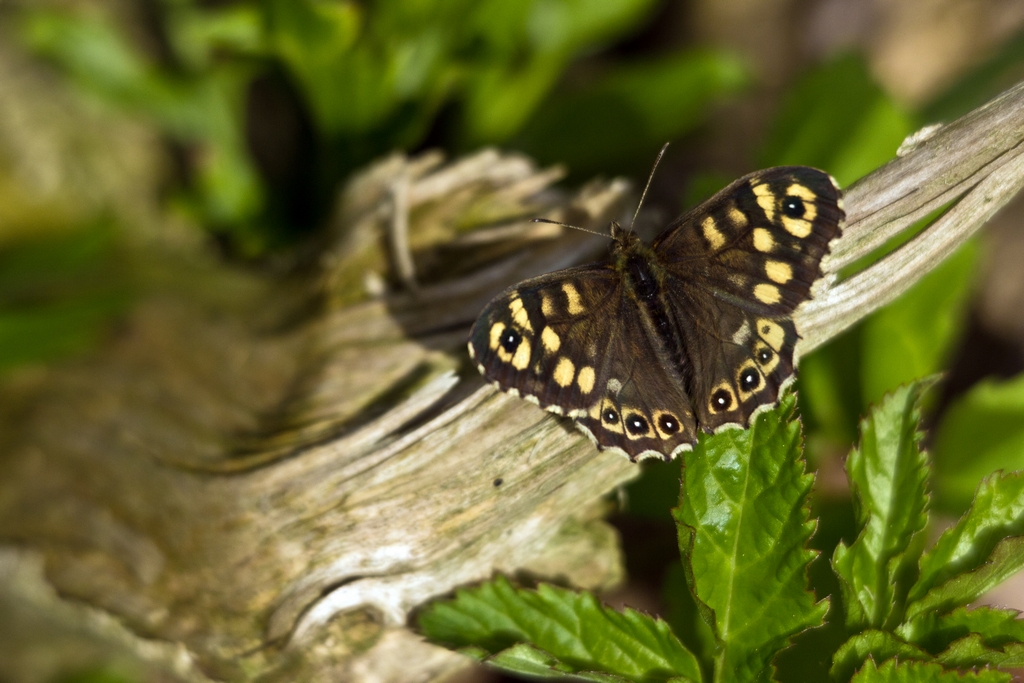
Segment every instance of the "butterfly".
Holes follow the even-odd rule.
[[[759,412],[774,405],[785,386],[795,378],[794,349],[799,336],[792,317],[796,308],[809,299],[831,241],[840,235],[845,216],[840,188],[827,173],[808,167],[793,166],[764,169],[741,178],[671,223],[649,246],[636,233],[611,223],[612,250],[609,261],[564,269],[520,282],[494,298],[483,310],[470,331],[469,352],[481,373],[500,389],[568,417],[601,449],[620,451],[634,461],[647,457],[671,458],[695,444],[699,431],[714,432],[729,427],[746,427]]]

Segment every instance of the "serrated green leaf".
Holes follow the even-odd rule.
[[[895,660],[890,660],[877,667],[873,660],[868,660],[863,667],[852,679],[853,683],[1009,683],[1012,677],[1008,674],[992,670],[974,672],[960,672],[953,670],[945,670],[940,664],[923,662],[902,662],[897,664]]]
[[[961,607],[948,614],[938,614],[934,612],[927,612],[901,626],[898,631],[901,636],[933,653],[941,652],[955,641],[973,634],[981,636],[986,646],[996,648],[1012,643],[1024,642],[1024,621],[1017,618],[1019,613],[1014,610],[1004,610],[988,607],[969,609]]]
[[[794,419],[796,396],[787,393],[775,410],[760,414],[750,430],[728,430],[700,440],[693,451],[685,455],[684,484],[678,509],[674,510],[687,577],[716,632],[720,645],[715,660],[715,680],[752,681],[767,678],[774,655],[797,633],[822,623],[828,603],[817,603],[807,587],[807,567],[816,554],[806,546],[816,524],[808,519],[808,496],[814,477],[804,472],[800,423]]]
[[[844,683],[849,680],[868,658],[876,663],[892,659],[929,661],[933,657],[922,649],[904,641],[888,631],[868,630],[853,636],[840,647],[833,657],[833,664],[829,673],[834,680]]]
[[[861,423],[861,439],[859,447],[851,452],[846,467],[851,486],[860,534],[850,546],[840,543],[834,554],[833,565],[840,579],[848,628],[854,631],[870,627],[879,628],[892,621],[899,622],[902,618],[902,600],[906,590],[906,574],[913,569],[919,558],[919,544],[912,544],[913,537],[924,529],[927,523],[926,459],[919,446],[922,435],[918,430],[921,398],[933,382],[925,381],[903,386],[887,396]]]
[[[487,657],[485,652],[475,647],[462,652],[503,670],[513,673],[538,677],[564,680],[593,681],[597,683],[625,683],[628,679],[610,674],[578,674],[566,673],[563,665],[550,655],[530,645],[518,644],[491,657]]]
[[[667,623],[630,609],[619,612],[603,607],[593,595],[542,584],[535,590],[517,589],[505,578],[499,577],[478,587],[458,591],[454,600],[434,603],[419,618],[420,629],[429,639],[457,648],[476,648],[501,657],[491,661],[529,661],[523,649],[506,652],[517,645],[528,644],[551,656],[549,666],[562,666],[565,673],[597,673],[618,675],[629,681],[651,683],[679,678],[700,682],[700,671],[695,657],[676,638]]]
[[[980,634],[971,634],[953,643],[944,651],[936,657],[937,661],[948,667],[962,669],[989,666],[1004,668],[1019,668],[1024,667],[1024,643],[1009,643],[999,648],[991,647],[985,644],[984,640]]]
[[[952,404],[944,416],[937,430],[932,451],[935,468],[934,480],[936,493],[941,503],[960,512],[968,507],[979,482],[986,476],[997,469],[1008,471],[1024,469],[1024,374],[1006,381],[983,380]]]
[[[954,527],[943,533],[934,547],[923,555],[920,564],[920,574],[909,595],[908,617],[913,617],[933,608],[951,609],[967,603],[1003,579],[1012,568],[1024,564],[1024,550],[1013,555],[1013,549],[1024,541],[1005,537],[1024,533],[1024,475],[1017,473],[1006,475],[995,473],[980,484],[972,506]]]
[[[1024,568],[1024,535],[1004,539],[997,544],[986,562],[973,571],[957,575],[930,591],[923,597],[909,606],[907,615],[911,618],[931,610],[943,612],[974,601],[1003,581]]]

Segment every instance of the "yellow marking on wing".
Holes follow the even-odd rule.
[[[553,377],[556,383],[562,387],[567,387],[572,383],[575,377],[575,367],[572,361],[568,358],[563,356],[559,360],[554,372]]]
[[[531,355],[530,345],[525,337],[516,350],[511,360],[512,366],[519,370],[524,370],[529,366]]]
[[[717,227],[713,217],[707,216],[702,223],[703,235],[708,242],[712,249],[716,250],[722,247],[725,243],[726,239],[722,232]]]
[[[818,196],[811,190],[805,186],[799,183],[794,183],[789,185],[786,191],[787,195],[797,196],[806,201],[813,202]]]
[[[541,309],[544,316],[551,317],[555,315],[556,311],[553,299],[549,294],[541,294]]]
[[[534,332],[530,322],[529,317],[521,299],[518,296],[509,303],[509,310],[513,320],[518,326],[530,332]]]
[[[762,283],[754,286],[754,296],[760,301],[769,305],[778,303],[781,299],[781,293],[777,287],[769,284]]]
[[[792,279],[793,275],[792,267],[788,264],[780,261],[768,260],[765,265],[765,270],[769,279],[780,284],[784,284],[788,282]]]
[[[769,185],[765,184],[758,184],[752,186],[757,202],[764,212],[769,221],[774,221],[777,196],[772,191]]]
[[[589,394],[593,390],[596,376],[594,368],[589,366],[583,366],[580,370],[577,377],[577,383],[580,389],[583,394]]]
[[[734,206],[729,209],[728,217],[735,227],[740,228],[744,227],[749,222],[746,214],[737,207]]]
[[[768,319],[759,319],[757,322],[757,333],[774,351],[778,352],[782,347],[785,340],[785,332],[781,325]]]
[[[552,354],[557,352],[560,347],[561,341],[559,335],[550,327],[545,327],[541,334],[541,341],[545,350]]]
[[[567,309],[570,315],[578,315],[584,313],[586,309],[582,304],[581,298],[575,286],[570,283],[563,283],[562,288],[567,300]]]
[[[500,345],[500,338],[506,327],[503,322],[496,322],[491,326],[489,334],[490,334],[489,344],[492,351],[496,351]]]
[[[755,249],[761,252],[766,253],[771,252],[775,245],[774,239],[769,231],[764,228],[755,228],[753,231],[753,241]]]
[[[811,234],[813,226],[809,220],[793,218],[787,216],[783,216],[782,223],[786,231],[798,238],[805,238]]]

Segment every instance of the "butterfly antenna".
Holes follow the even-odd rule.
[[[607,234],[594,231],[577,226],[543,218],[533,218],[530,222],[553,224],[569,228],[575,229],[592,234],[608,238],[612,237]]]
[[[632,230],[640,211],[647,193],[649,189],[659,163],[661,160],[669,145],[667,141],[662,147],[657,156],[648,179],[630,225],[630,230]]]

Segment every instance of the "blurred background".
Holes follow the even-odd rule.
[[[845,186],[892,158],[905,137],[926,124],[953,120],[1024,78],[1024,3],[1019,0],[490,0],[251,0],[0,0],[0,388],[16,387],[88,354],[118,334],[118,322],[139,296],[186,278],[198,264],[256,275],[280,275],[302,267],[329,227],[340,187],[354,171],[393,151],[443,150],[449,158],[492,145],[567,168],[567,187],[598,177],[627,176],[641,185],[661,144],[673,143],[655,178],[650,202],[671,216],[745,173],[774,164],[808,164],[828,170]],[[905,296],[802,362],[799,389],[812,466],[819,470],[815,503],[822,518],[815,544],[826,556],[853,524],[842,465],[864,409],[902,381],[943,370],[949,373],[930,404],[928,441],[935,461],[934,506],[939,518],[954,519],[969,502],[979,478],[996,469],[1024,469],[1024,202],[1016,201],[974,240]],[[626,550],[629,583],[607,599],[662,613],[682,625],[690,618],[669,512],[678,489],[678,465],[652,464],[626,492],[615,520]],[[1024,608],[1020,583],[1000,599]],[[818,595],[833,591],[819,571]],[[810,641],[792,652],[814,652]]]

